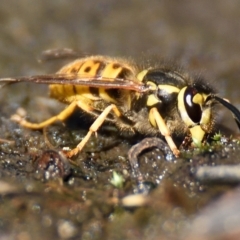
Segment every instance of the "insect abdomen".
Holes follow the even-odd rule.
[[[74,100],[79,100],[85,98],[91,101],[98,100],[102,99],[108,102],[116,103],[116,97],[120,97],[119,94],[120,94],[118,89],[109,89],[99,88],[88,86],[74,85],[70,83],[71,80],[67,79],[67,74],[77,74],[81,78],[89,79],[90,82],[92,78],[99,78],[99,82],[102,79],[108,79],[108,81],[113,81],[117,78],[124,79],[130,79],[135,78],[137,71],[134,66],[130,65],[125,61],[108,57],[96,56],[80,59],[79,59],[63,67],[57,74],[66,74],[66,85],[53,84],[49,86],[50,90],[50,96],[59,100],[66,103],[70,103]]]

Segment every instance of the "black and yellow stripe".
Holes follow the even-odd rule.
[[[126,61],[107,57],[98,56],[94,56],[77,60],[63,67],[57,74],[77,74],[81,78],[90,79],[95,78],[99,78],[99,82],[102,79],[106,79],[110,82],[116,79],[126,79],[130,80],[135,77],[137,72],[134,67],[126,63]],[[121,90],[117,89],[109,89],[92,87],[90,83],[89,86],[80,86],[71,84],[67,84],[63,85],[57,84],[53,84],[49,86],[50,90],[50,96],[59,100],[66,103],[70,103],[74,100],[79,100],[84,98],[90,101],[100,100],[101,99],[111,103],[116,103],[117,99],[121,98]],[[72,81],[70,80],[66,78],[66,81]]]

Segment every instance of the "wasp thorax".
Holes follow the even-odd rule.
[[[203,139],[205,135],[208,131],[208,127],[206,126],[210,126],[211,120],[211,108],[205,104],[207,97],[207,95],[198,91],[195,87],[187,86],[180,90],[179,94],[178,95],[178,109],[182,119],[189,129],[192,136],[192,139],[194,143],[199,144]]]

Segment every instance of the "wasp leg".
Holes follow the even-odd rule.
[[[63,121],[70,116],[73,112],[77,105],[77,101],[73,101],[70,105],[57,115],[48,119],[49,120],[44,121],[40,123],[33,123],[26,121],[23,117],[18,114],[11,116],[11,120],[12,120],[20,124],[21,126],[32,129],[41,129],[48,126],[57,121]]]
[[[75,155],[82,150],[82,149],[88,141],[93,133],[95,133],[103,123],[110,112],[113,111],[116,116],[119,117],[122,115],[121,113],[116,106],[117,105],[112,104],[110,105],[104,109],[104,110],[97,118],[90,127],[88,132],[86,135],[79,144],[75,148],[65,154],[69,157],[71,157]],[[78,104],[79,107],[82,108],[82,102],[79,101]]]
[[[171,136],[167,126],[166,125],[164,120],[161,116],[157,109],[158,108],[153,107],[150,111],[150,113],[154,118],[161,133],[165,138],[170,148],[175,156],[178,157],[180,153],[175,144]]]

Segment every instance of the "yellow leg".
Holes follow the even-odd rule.
[[[116,116],[119,117],[121,116],[121,112],[118,109],[114,104],[112,104],[110,105],[104,109],[104,110],[97,118],[90,127],[88,132],[86,135],[79,144],[75,148],[65,154],[69,157],[71,157],[75,155],[82,150],[82,149],[88,141],[93,133],[95,133],[103,123],[110,112],[113,111]],[[81,106],[82,102],[79,102],[78,105],[81,109],[82,108]]]
[[[78,102],[76,101],[75,101],[70,104],[70,105],[57,115],[47,120],[40,123],[32,123],[25,120],[21,115],[17,114],[16,114],[11,117],[11,121],[12,120],[19,123],[21,126],[32,129],[41,129],[48,126],[57,121],[63,121],[71,115],[76,107]]]
[[[93,109],[82,101],[75,101],[70,104],[70,105],[57,115],[47,120],[40,123],[32,123],[25,120],[21,114],[16,114],[11,117],[11,120],[18,122],[21,126],[32,129],[42,129],[50,125],[56,121],[62,121],[69,117],[73,112],[76,107],[77,106],[86,112],[91,112]],[[92,133],[96,132],[103,123],[110,112],[113,111],[116,116],[119,117],[122,115],[120,111],[118,109],[114,104],[111,104],[100,114],[91,126],[87,134],[77,146],[77,147],[66,153],[67,156],[70,157],[77,154],[78,152],[82,150],[82,149],[88,141],[92,134]]]
[[[168,144],[173,153],[176,157],[178,157],[180,153],[175,144],[171,136],[167,126],[166,125],[164,120],[161,116],[157,109],[155,107],[150,110],[150,114],[152,114],[162,135],[165,137],[166,141]]]

